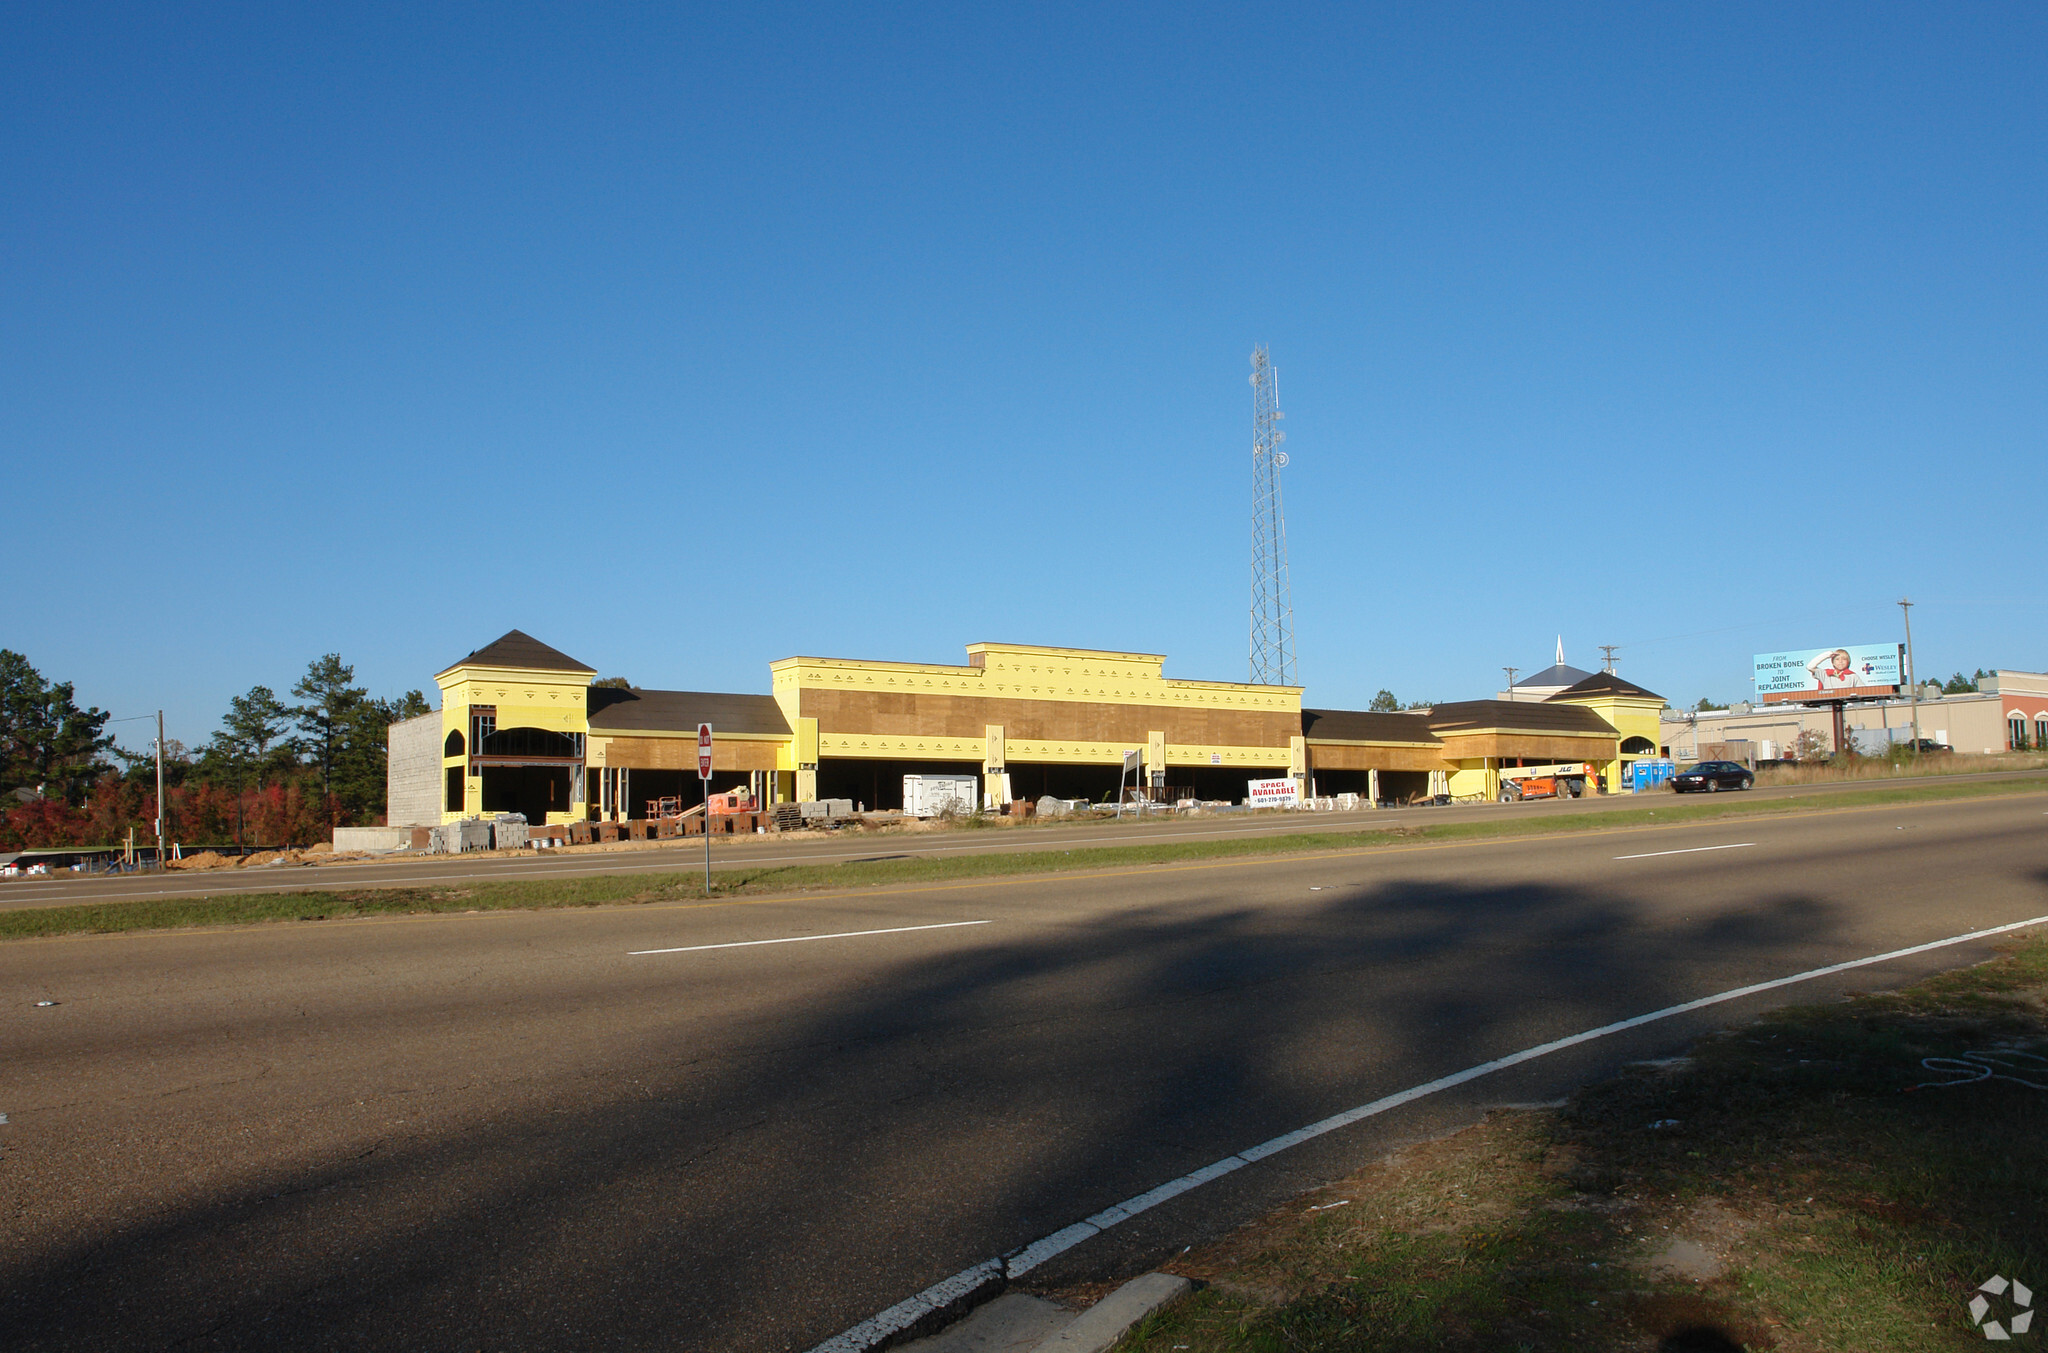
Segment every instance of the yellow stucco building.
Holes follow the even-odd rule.
[[[589,689],[597,673],[516,629],[435,676],[441,693],[442,777],[442,821],[503,811],[524,811],[531,822],[564,822],[587,815],[584,763],[588,730]]]
[[[1053,796],[1101,799],[1114,791],[1134,759],[1139,783],[1164,796],[1242,800],[1249,780],[1294,779],[1303,793],[1352,793],[1400,802],[1434,794],[1494,796],[1504,767],[1581,760],[1619,789],[1621,764],[1640,745],[1654,755],[1659,697],[1602,673],[1542,701],[1482,700],[1398,713],[1303,708],[1301,688],[1167,677],[1162,655],[999,643],[970,644],[962,665],[796,656],[770,663],[768,695],[633,689],[595,684],[596,670],[515,629],[438,674],[442,709],[404,726],[408,739],[439,731],[441,779],[437,795],[412,785],[402,796],[397,777],[427,774],[432,758],[394,758],[392,803],[440,803],[437,820],[520,811],[532,822],[645,817],[664,799],[698,800],[695,735],[699,721],[715,726],[714,789],[747,788],[764,802],[843,797],[874,809],[900,806],[904,775],[940,773],[977,776],[987,801]]]
[[[1610,672],[1596,673],[1551,697],[1547,703],[1569,703],[1593,712],[1614,731],[1615,754],[1605,771],[1608,792],[1618,792],[1626,787],[1630,767],[1636,759],[1659,757],[1660,718],[1666,699]]]

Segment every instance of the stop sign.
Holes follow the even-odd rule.
[[[700,780],[708,781],[712,776],[713,742],[713,728],[709,723],[700,723],[698,731],[698,771]]]

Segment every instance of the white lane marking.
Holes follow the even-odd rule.
[[[2048,923],[2048,916],[2039,916],[1744,986],[1591,1029],[1498,1058],[1350,1109],[1231,1155],[1112,1206],[997,1259],[982,1262],[813,1347],[809,1353],[866,1353],[930,1312],[959,1301],[981,1287],[1016,1278],[1078,1244],[1165,1201],[1261,1159],[1447,1089],[1562,1050],[1682,1014],[1823,977]]]
[[[857,937],[984,925],[993,923],[987,920],[978,920],[825,934],[809,935],[739,942],[733,942],[629,952],[628,956],[679,953]]]
[[[1612,857],[1616,861],[1630,860],[1722,850],[1752,847],[1757,843],[1749,842],[1652,852]]]

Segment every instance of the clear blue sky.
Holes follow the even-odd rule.
[[[11,567],[0,640],[117,715],[167,707],[172,737],[203,742],[230,695],[262,682],[283,691],[317,654],[338,650],[377,694],[396,694],[515,625],[637,685],[766,691],[768,661],[796,653],[956,662],[981,639],[1165,652],[1170,676],[1246,675],[1251,347],[1271,345],[1291,432],[1286,488],[1301,671],[1314,704],[1490,695],[1504,665],[1544,666],[1559,632],[1579,666],[1620,643],[1622,672],[1679,702],[1744,696],[1753,651],[1897,639],[1897,597],[1911,593],[1921,670],[2048,666],[2043,567],[2048,397],[2048,10],[2036,5],[1607,6],[877,6],[6,6],[0,72],[0,411]]]

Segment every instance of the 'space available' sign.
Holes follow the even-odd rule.
[[[1757,698],[1763,702],[1885,696],[1894,694],[1903,683],[1899,647],[1894,643],[1754,655],[1754,668]]]
[[[1252,808],[1270,807],[1274,808],[1298,806],[1300,799],[1298,782],[1291,778],[1270,779],[1249,781],[1247,803]]]

